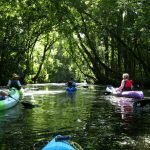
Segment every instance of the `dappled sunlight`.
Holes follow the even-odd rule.
[[[37,84],[27,84],[26,86],[36,87],[41,86],[52,86],[50,85],[59,86],[65,86],[65,83],[41,83]]]
[[[30,91],[31,90],[24,92],[24,96],[38,95],[52,94],[57,94],[66,92],[63,90],[56,90],[48,91],[42,90],[34,91],[32,90]]]
[[[105,87],[94,85],[89,85],[89,88],[84,88],[79,85],[76,92],[67,92],[64,85],[51,84],[47,84],[43,85],[39,84],[35,86],[28,85],[24,87],[24,98],[22,101],[30,102],[34,106],[31,108],[25,108],[21,103],[18,105],[19,111],[17,111],[17,107],[14,107],[13,111],[8,111],[8,113],[1,113],[0,116],[1,123],[0,126],[0,138],[3,139],[3,145],[14,146],[15,149],[14,144],[21,147],[26,147],[26,145],[33,148],[33,145],[39,145],[37,146],[40,150],[45,143],[58,134],[65,135],[70,135],[85,149],[94,149],[96,150],[106,148],[104,149],[109,150],[111,146],[114,149],[130,149],[134,148],[143,147],[146,149],[150,145],[149,141],[150,139],[149,134],[150,114],[141,110],[135,111],[133,108],[133,102],[131,98],[123,98],[107,95],[109,96],[105,96],[101,94],[104,88]],[[21,142],[17,140],[12,140],[14,137],[21,140]],[[9,145],[7,144],[9,140]]]

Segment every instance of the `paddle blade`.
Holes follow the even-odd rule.
[[[21,102],[21,103],[24,107],[25,108],[29,108],[30,109],[36,106],[31,103],[27,102]]]
[[[103,91],[103,95],[111,95],[111,92],[109,92],[105,91],[104,93]]]
[[[106,91],[111,93],[112,92],[112,88],[109,86],[107,86]]]

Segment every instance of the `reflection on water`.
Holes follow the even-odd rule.
[[[105,99],[111,103],[111,104],[115,106],[116,110],[116,112],[120,113],[121,114],[121,118],[126,121],[132,121],[134,110],[134,102],[137,101],[131,98],[120,97],[110,96],[106,96]]]
[[[22,109],[23,109],[21,105],[19,103],[18,105],[10,109],[2,111],[0,111],[0,126],[6,125],[5,124],[5,123],[9,123],[12,122],[18,118],[21,114]]]
[[[15,123],[20,117],[21,119],[23,107],[19,104],[17,105],[14,107],[10,109],[2,111],[0,111],[0,141],[2,141],[5,136],[11,132],[14,132],[12,131],[11,131],[10,124]]]
[[[73,91],[66,91],[66,93],[68,97],[72,102],[75,101],[76,95],[76,91],[71,92]]]
[[[36,149],[36,150],[40,149],[53,137],[58,134],[65,135],[72,135],[72,140],[78,143],[86,150],[101,150],[132,149],[140,149],[147,150],[150,146],[149,139],[150,141],[150,132],[149,128],[150,124],[150,111],[144,111],[140,109],[133,109],[133,101],[129,99],[119,99],[115,97],[107,96],[102,95],[102,91],[106,88],[102,86],[95,86],[89,85],[88,90],[78,85],[76,93],[66,93],[64,84],[38,84],[36,85],[30,85],[26,86],[24,101],[25,100],[37,105],[32,109],[27,109],[23,108],[21,104],[9,110],[0,113],[0,145],[1,149]]]

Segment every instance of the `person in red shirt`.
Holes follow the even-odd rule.
[[[129,74],[128,73],[124,73],[122,76],[123,79],[122,79],[120,87],[116,90],[119,91],[131,91],[133,88],[133,81],[131,80],[129,80]]]

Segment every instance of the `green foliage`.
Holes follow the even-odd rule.
[[[100,83],[108,82],[117,78],[124,72],[129,72],[133,78],[142,78],[148,75],[150,71],[149,63],[150,64],[149,56],[150,38],[149,26],[150,22],[149,15],[150,15],[149,2],[144,0],[99,0],[58,0],[40,1],[26,0],[20,1],[16,0],[12,1],[7,1],[1,0],[0,5],[0,70],[2,73],[0,76],[1,80],[1,84],[5,84],[11,73],[15,72],[21,75],[21,81],[29,82],[33,81],[44,82],[64,82],[72,76],[79,81],[81,81],[85,78],[88,78],[88,80]]]

